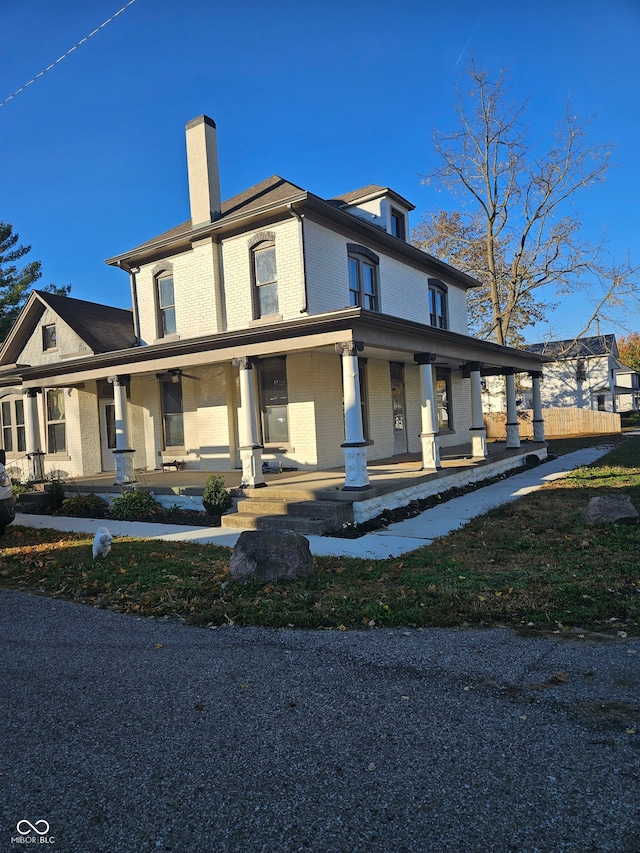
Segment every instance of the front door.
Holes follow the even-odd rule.
[[[115,471],[116,466],[113,451],[116,447],[116,431],[115,408],[114,402],[109,400],[100,400],[100,418],[101,450],[102,470],[105,472]]]
[[[404,377],[404,365],[397,363],[390,363],[392,405],[394,437],[394,455],[398,455],[407,453],[408,449],[406,429],[405,396]]]

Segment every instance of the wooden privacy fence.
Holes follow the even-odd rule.
[[[543,409],[545,437],[570,436],[619,433],[621,429],[620,415],[616,413],[605,412],[587,409],[557,407]],[[506,413],[502,412],[485,413],[484,418],[488,438],[501,439],[506,438]],[[518,419],[520,439],[533,438],[533,410],[520,410]]]

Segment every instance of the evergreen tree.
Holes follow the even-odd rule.
[[[0,221],[0,342],[5,340],[35,282],[42,277],[41,261],[30,261],[20,268],[17,263],[31,251],[31,246],[23,246],[19,244],[19,235],[13,232],[12,224]],[[49,283],[43,290],[61,295],[68,295],[71,289],[70,285],[58,286]]]

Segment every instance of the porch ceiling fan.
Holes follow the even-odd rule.
[[[156,379],[160,379],[169,376],[172,383],[176,384],[183,378],[191,379],[197,381],[201,381],[201,377],[186,373],[181,369],[171,369],[164,372],[155,374]],[[154,381],[153,379],[148,381]]]

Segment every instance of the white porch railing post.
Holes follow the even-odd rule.
[[[530,374],[532,381],[533,413],[533,440],[537,442],[545,442],[543,411],[542,413],[541,389],[542,371],[531,371]]]
[[[505,372],[506,386],[506,397],[507,407],[506,430],[507,437],[506,448],[520,448],[519,426],[517,414],[517,408],[515,384],[515,372],[512,368]]]
[[[128,409],[127,392],[127,386],[131,377],[124,375],[108,376],[108,381],[113,385],[114,399],[114,407],[116,438],[116,447],[114,451],[116,470],[116,484],[123,485],[135,482],[135,475],[133,461],[135,451],[131,446],[131,440]]]
[[[250,357],[241,357],[232,359],[232,364],[239,368],[241,408],[239,422],[240,454],[242,466],[242,475],[241,488],[257,488],[266,486],[262,469],[262,445],[259,438],[254,390],[253,370],[254,359]]]
[[[336,351],[341,355],[342,363],[345,431],[345,440],[342,445],[345,461],[345,483],[342,490],[362,490],[370,487],[367,469],[367,443],[364,438],[359,379],[358,352],[363,350],[364,346],[361,342],[349,341],[335,344]]]
[[[471,390],[471,430],[472,456],[475,458],[486,458],[488,454],[487,451],[486,430],[483,417],[482,396],[481,373],[480,374],[481,364],[473,362],[468,365],[470,378]]]
[[[420,435],[422,456],[422,468],[429,470],[441,468],[439,441],[433,378],[433,369],[432,364],[437,357],[431,353],[419,353],[414,355],[414,360],[419,366],[421,394],[421,431]]]

